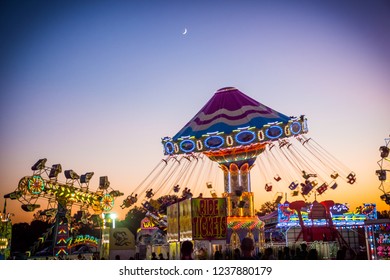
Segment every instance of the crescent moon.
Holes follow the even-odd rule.
[[[185,28],[183,34],[182,32],[183,35],[187,34],[187,28]]]

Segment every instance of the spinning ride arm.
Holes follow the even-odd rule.
[[[38,198],[55,199],[58,201],[62,201],[66,204],[78,204],[83,206],[90,207],[97,213],[108,212],[113,208],[115,198],[124,194],[114,190],[109,191],[108,189],[95,191],[95,192],[76,187],[72,185],[65,184],[45,179],[40,175],[35,175],[31,176],[24,176],[19,182],[17,189],[13,192],[5,195],[4,197],[13,200],[19,200],[22,204],[22,209],[30,213],[41,206],[35,203]]]

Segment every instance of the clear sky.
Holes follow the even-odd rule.
[[[379,182],[375,174],[379,157],[379,148],[390,133],[390,5],[387,1],[294,1],[34,1],[8,1],[0,3],[0,198],[1,209],[4,201],[3,195],[15,190],[21,177],[32,174],[30,167],[40,158],[46,157],[49,165],[61,162],[63,170],[74,169],[79,175],[89,171],[96,172],[91,184],[92,189],[97,188],[99,176],[108,176],[112,186],[128,195],[137,187],[163,157],[161,137],[174,135],[191,119],[219,88],[233,86],[258,101],[288,116],[306,115],[309,123],[309,135],[357,174],[357,184],[341,187],[324,198],[357,206],[364,202],[376,202],[380,210],[390,209],[380,199]],[[30,221],[32,216],[22,211],[17,201],[7,201],[7,210],[15,214],[14,221]],[[256,196],[257,205],[270,199],[262,186],[258,189],[253,186]],[[120,197],[115,207],[122,219],[125,212],[119,209]]]

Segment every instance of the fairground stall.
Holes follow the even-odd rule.
[[[286,246],[293,248],[299,247],[302,242],[309,244],[309,247],[316,248],[321,259],[332,259],[336,258],[337,251],[344,246],[354,251],[357,255],[363,250],[365,251],[364,225],[368,222],[374,222],[377,217],[376,204],[367,203],[352,210],[345,204],[335,203],[332,201],[324,201],[320,203],[316,201],[312,203],[301,201],[295,201],[291,203],[287,202],[279,205],[277,211],[261,218],[265,223],[265,230],[266,246],[270,246],[276,248],[276,252]]]
[[[167,244],[166,233],[153,221],[155,220],[146,216],[141,222],[140,227],[137,232],[136,248],[137,259],[150,259],[153,252],[157,254],[155,255],[163,254],[164,258],[168,258],[168,248]]]
[[[364,225],[366,237],[367,251],[368,259],[373,260],[390,260],[390,219],[381,219],[377,220],[369,220],[365,221]]]

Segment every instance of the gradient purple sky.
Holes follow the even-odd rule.
[[[40,158],[46,157],[49,165],[61,162],[63,170],[72,169],[81,174],[90,171],[96,172],[91,184],[92,189],[97,188],[99,176],[108,176],[112,186],[128,195],[150,172],[163,157],[161,137],[172,136],[188,122],[220,87],[233,86],[258,101],[286,115],[306,115],[309,123],[309,135],[357,174],[358,180],[354,186],[346,185],[324,198],[357,206],[364,202],[377,203],[380,210],[390,209],[380,199],[379,182],[375,174],[379,157],[379,149],[390,132],[390,5],[388,1],[327,1],[315,4],[308,1],[177,1],[2,1],[0,11],[0,206],[4,203],[3,195],[15,190],[21,177],[31,174],[31,166]],[[15,213],[14,222],[30,221],[32,216],[22,211],[17,201],[7,201],[7,211]],[[257,205],[270,199],[263,187],[255,189]],[[121,197],[114,207],[123,219],[125,211],[120,211]],[[186,27],[189,33],[181,35]]]

